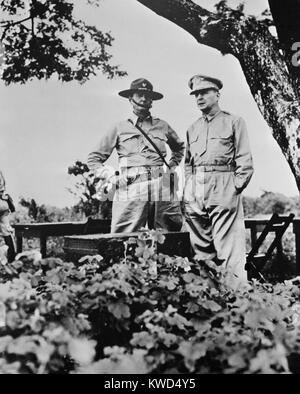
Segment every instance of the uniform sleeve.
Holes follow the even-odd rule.
[[[185,179],[187,179],[192,173],[192,161],[190,149],[189,137],[189,133],[187,130],[186,137],[186,144],[185,161],[184,165]]]
[[[175,131],[168,125],[168,132],[167,141],[172,153],[171,156],[169,163],[168,163],[170,167],[178,166],[180,163],[184,155],[184,142],[180,139]]]
[[[116,146],[118,137],[117,131],[117,127],[115,126],[107,132],[103,138],[100,141],[98,145],[95,150],[89,153],[88,157],[87,164],[90,170],[95,171],[103,165],[105,161],[109,158],[113,150]]]
[[[236,189],[240,192],[247,186],[252,176],[254,171],[253,166],[253,162],[249,144],[247,129],[245,121],[241,118],[239,118],[234,122],[235,146],[235,162],[236,166],[235,171],[235,183]]]

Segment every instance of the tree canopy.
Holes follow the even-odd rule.
[[[5,61],[2,65],[2,78],[6,84],[17,82],[23,83],[34,78],[47,79],[54,75],[63,81],[76,80],[80,82],[85,82],[100,69],[108,78],[127,74],[116,66],[111,64],[111,56],[108,51],[114,41],[110,33],[103,32],[93,26],[90,26],[83,21],[74,17],[75,1],[59,0],[0,0],[0,35],[1,43],[5,53]],[[100,4],[98,0],[85,0],[88,4],[96,6]]]

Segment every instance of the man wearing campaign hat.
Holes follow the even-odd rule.
[[[179,201],[175,199],[171,189],[172,182],[168,182],[166,175],[166,166],[169,170],[170,175],[174,175],[174,171],[184,156],[184,144],[167,122],[151,115],[150,110],[154,101],[164,98],[162,94],[153,90],[153,86],[147,79],[139,78],[131,83],[130,88],[119,92],[120,96],[128,99],[132,107],[132,114],[126,119],[113,126],[101,139],[97,147],[88,157],[88,166],[101,179],[106,178],[116,185],[112,211],[112,219],[111,232],[133,232],[143,227],[156,228],[163,228],[170,231],[180,230],[182,223],[182,218]],[[112,153],[115,148],[119,158],[119,169],[116,176],[114,169],[108,167],[105,163]],[[171,157],[168,163],[166,162],[167,146],[171,149]]]
[[[246,280],[245,261],[245,231],[241,193],[249,182],[253,173],[252,158],[249,145],[245,121],[240,117],[220,109],[219,104],[220,90],[223,86],[222,82],[218,79],[202,75],[194,75],[189,82],[190,94],[194,96],[198,107],[203,115],[191,125],[187,132],[187,140],[185,164],[185,185],[184,198],[186,225],[190,233],[191,243],[198,258],[202,260],[212,260],[226,268],[226,272],[230,272],[233,282],[236,278],[237,282]]]

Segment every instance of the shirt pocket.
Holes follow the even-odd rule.
[[[217,134],[209,137],[209,151],[214,154],[218,156],[225,156],[232,153],[234,149],[233,136],[233,134],[229,134],[219,135]]]
[[[149,137],[154,143],[160,151],[162,153],[166,153],[166,149],[167,137],[165,134],[160,131],[151,130],[149,133]],[[148,142],[146,138],[144,138],[146,143],[150,150],[155,151],[154,147]]]
[[[119,135],[118,149],[120,153],[125,154],[129,154],[136,153],[140,152],[141,148],[140,138],[140,134],[133,132],[129,132],[127,133],[123,133]]]

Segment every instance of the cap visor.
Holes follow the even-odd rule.
[[[191,92],[190,95],[194,95],[198,92],[212,90],[218,91],[220,90],[216,87],[207,87],[209,88],[198,89]]]

